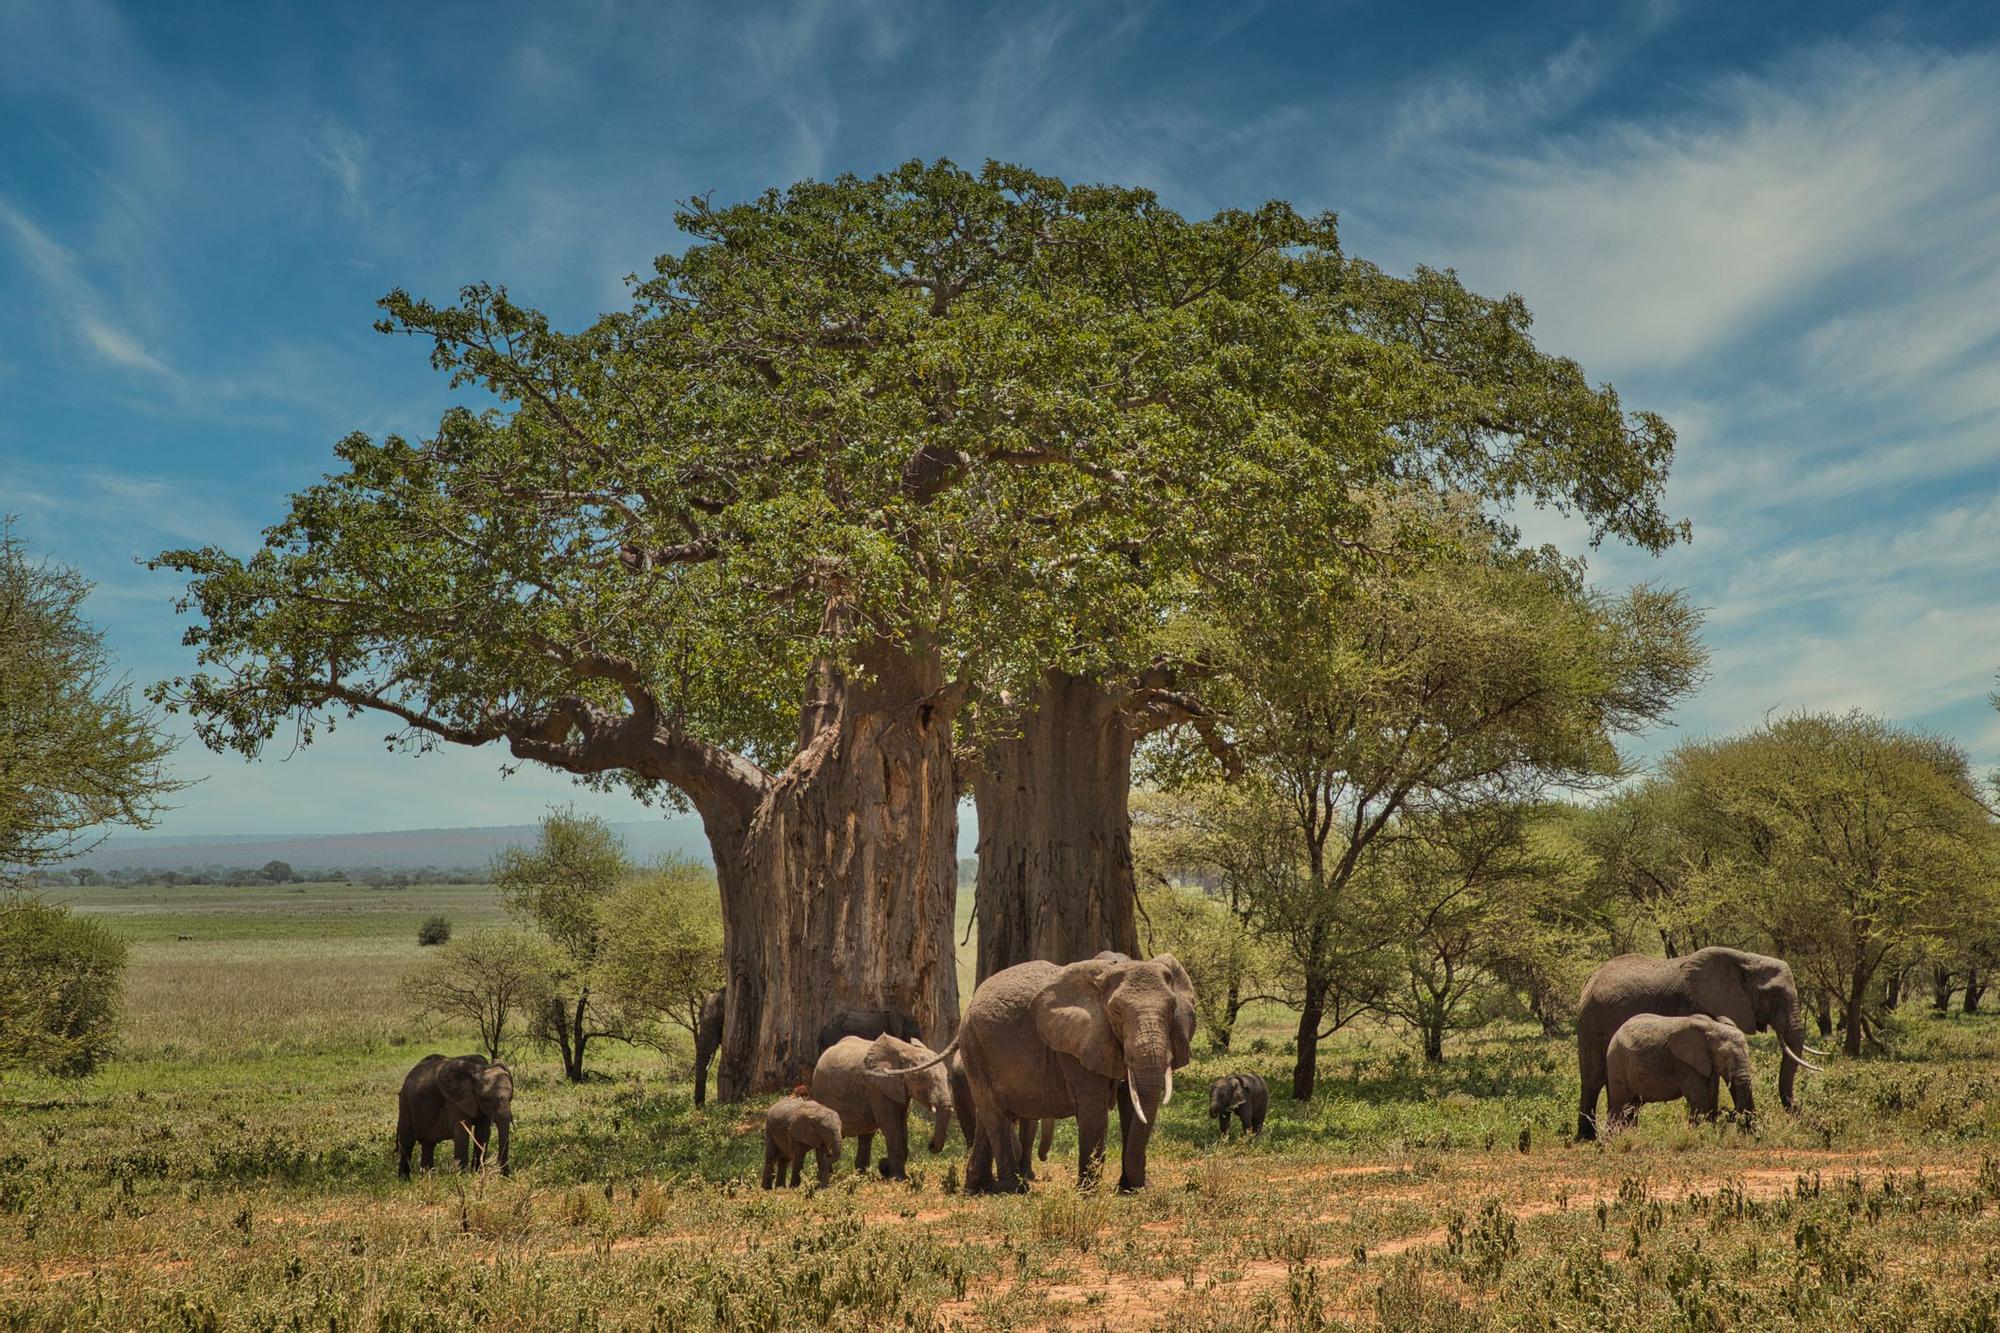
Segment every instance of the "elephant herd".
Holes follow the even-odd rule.
[[[996,972],[975,989],[953,1041],[937,1052],[924,1045],[910,1016],[894,1009],[843,1013],[823,1027],[812,1078],[766,1112],[763,1185],[798,1184],[806,1154],[816,1155],[821,1184],[829,1181],[844,1138],[857,1139],[856,1167],[867,1170],[876,1134],[884,1140],[880,1172],[902,1177],[908,1157],[907,1113],[914,1103],[930,1118],[929,1150],[942,1151],[955,1118],[971,1147],[965,1186],[974,1193],[1025,1189],[1037,1122],[1045,1160],[1056,1120],[1077,1120],[1080,1180],[1093,1179],[1104,1158],[1113,1107],[1120,1123],[1120,1190],[1144,1188],[1150,1136],[1173,1092],[1173,1072],[1189,1064],[1196,1024],[1193,980],[1172,954],[1141,960],[1110,952],[1064,966],[1035,960]],[[1753,1112],[1747,1036],[1774,1030],[1782,1051],[1778,1093],[1787,1110],[1794,1107],[1797,1070],[1819,1068],[1805,1059],[1802,1004],[1789,966],[1781,959],[1724,948],[1707,948],[1673,960],[1626,954],[1600,965],[1582,990],[1578,1019],[1580,1098],[1576,1134],[1582,1141],[1630,1123],[1644,1103],[1685,1100],[1691,1117],[1714,1117],[1725,1083],[1739,1117]],[[508,1170],[513,1087],[507,1066],[477,1056],[431,1056],[413,1068],[402,1086],[397,1131],[399,1174],[407,1179],[414,1145],[429,1169],[436,1144],[450,1138],[460,1167],[483,1155],[496,1128],[499,1169]],[[1270,1098],[1264,1079],[1246,1072],[1214,1081],[1207,1113],[1226,1136],[1232,1117],[1248,1132],[1261,1133]],[[706,1066],[720,1041],[721,993],[711,997],[697,1033],[696,1105],[703,1101]],[[1610,1105],[1600,1123],[1597,1100],[1608,1092]]]

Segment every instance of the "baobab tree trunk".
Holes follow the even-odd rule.
[[[1125,695],[1086,678],[1051,672],[1019,719],[1020,733],[991,739],[982,747],[974,788],[979,833],[976,899],[978,979],[1026,960],[1070,963],[1108,949],[1137,956],[1138,949],[1129,811],[1132,751],[1139,734],[1124,712]]]
[[[951,738],[960,691],[944,681],[936,658],[876,644],[858,654],[855,677],[822,665],[802,715],[801,750],[735,829],[726,811],[708,821],[723,895],[727,980],[717,1093],[723,1100],[788,1088],[810,1077],[819,1027],[840,1010],[897,1007],[914,1014],[927,1040],[941,1046],[957,1028],[959,1002],[953,930],[956,871],[956,813]]]

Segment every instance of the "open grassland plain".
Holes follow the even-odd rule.
[[[1892,1026],[1894,1056],[1840,1063],[1805,1084],[1799,1116],[1777,1110],[1771,1039],[1758,1037],[1760,1127],[1687,1126],[1674,1108],[1650,1107],[1637,1130],[1606,1144],[1569,1144],[1575,1089],[1571,1046],[1510,1030],[1453,1042],[1444,1066],[1426,1066],[1393,1031],[1345,1033],[1326,1055],[1318,1099],[1292,1104],[1278,1015],[1246,1032],[1238,1055],[1198,1057],[1155,1138],[1149,1191],[1078,1190],[1068,1129],[1028,1195],[971,1199],[958,1190],[964,1145],[914,1159],[906,1183],[841,1173],[827,1190],[759,1191],[761,1105],[691,1107],[686,1052],[605,1047],[596,1078],[576,1086],[545,1055],[517,1051],[516,1173],[395,1180],[392,1140],[396,1087],[424,1052],[469,1050],[469,1035],[417,1023],[395,989],[423,917],[441,911],[462,928],[500,915],[490,889],[288,890],[81,890],[69,899],[119,924],[134,939],[124,1057],[80,1082],[12,1078],[0,1086],[0,1329],[946,1328],[1435,1329],[2000,1329],[2000,1020],[1903,1010]],[[1276,1094],[1262,1141],[1221,1143],[1203,1114],[1207,1079],[1243,1067],[1264,1073]]]

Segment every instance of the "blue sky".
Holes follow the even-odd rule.
[[[1147,185],[1190,213],[1279,197],[1340,212],[1348,248],[1387,267],[1454,266],[1478,290],[1520,292],[1537,313],[1539,338],[1681,430],[1670,507],[1694,520],[1695,542],[1658,560],[1608,548],[1593,561],[1602,582],[1653,578],[1686,587],[1709,611],[1714,680],[1651,745],[1753,725],[1771,709],[1861,707],[1956,735],[1982,766],[2000,762],[2000,718],[1987,701],[2000,655],[2000,17],[1992,4],[1274,5],[869,3],[291,6],[0,1],[0,503],[24,538],[99,580],[93,612],[138,680],[185,671],[171,579],[133,564],[164,545],[213,542],[244,552],[349,430],[424,432],[446,398],[418,348],[372,333],[373,301],[395,284],[435,297],[489,278],[572,325],[621,300],[622,277],[675,245],[673,204],[699,192],[728,200],[805,176],[881,169],[909,157],[1004,158],[1069,178]],[[248,764],[184,748],[181,768],[203,779],[159,831],[183,835],[518,823],[572,790],[552,775],[497,776],[497,754],[391,757],[366,725],[295,758]],[[1529,533],[1578,546],[1573,526],[1531,512]],[[627,801],[584,802],[628,819]]]

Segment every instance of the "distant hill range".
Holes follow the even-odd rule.
[[[534,843],[539,829],[533,824],[488,827],[409,830],[337,835],[293,835],[218,837],[114,837],[72,864],[100,870],[208,868],[259,868],[272,861],[284,861],[300,872],[368,867],[394,872],[433,868],[484,868],[505,847]],[[613,824],[632,860],[645,863],[672,852],[709,864],[709,848],[699,821],[693,815]]]
[[[282,860],[302,875],[317,870],[372,868],[390,872],[436,869],[484,869],[505,847],[534,843],[539,829],[533,824],[484,827],[411,830],[333,835],[250,835],[226,837],[115,836],[71,865],[105,872],[140,869],[170,870],[255,869]],[[613,824],[631,860],[645,864],[671,852],[706,865],[712,863],[706,837],[697,816],[682,815]],[[977,840],[970,808],[960,813],[960,856],[971,857]]]

